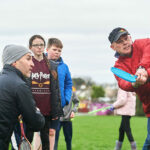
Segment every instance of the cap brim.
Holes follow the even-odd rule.
[[[116,42],[122,35],[129,34],[127,31],[123,31],[125,32],[121,32],[115,37],[114,42]]]

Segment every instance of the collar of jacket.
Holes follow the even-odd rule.
[[[63,63],[63,60],[61,56],[57,61],[57,63],[58,61],[60,65],[61,64]]]
[[[16,73],[20,78],[21,76],[21,80],[22,78],[25,82],[26,80],[25,76],[21,73],[21,71],[12,66],[8,64],[5,64],[3,68],[2,73],[6,71],[5,70],[11,71]]]

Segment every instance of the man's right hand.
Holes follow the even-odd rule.
[[[136,88],[140,86],[141,85],[145,84],[148,78],[148,74],[146,70],[144,68],[140,68],[138,69],[137,70],[137,71],[135,75],[137,75],[137,78],[135,83],[132,83],[132,86]]]

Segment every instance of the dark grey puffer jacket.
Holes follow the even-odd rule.
[[[58,75],[56,66],[49,60],[48,60],[46,56],[44,54],[44,59],[46,60],[48,67],[50,71],[50,84],[51,100],[51,114],[49,114],[53,117],[51,118],[55,118],[63,116],[63,110],[61,104],[60,88],[59,87]]]
[[[18,116],[21,114],[22,115],[25,122],[30,125],[31,128],[35,131],[39,131],[44,126],[45,122],[45,120],[42,114],[37,110],[34,99],[33,99],[31,91],[29,87],[26,82],[26,80],[23,75],[19,70],[15,68],[10,65],[5,65],[0,75],[0,148],[7,146],[10,140],[14,127],[18,120]]]
[[[78,111],[79,101],[79,100],[75,92],[73,92],[71,99],[68,105],[67,105],[63,108],[64,116],[65,117],[60,117],[60,121],[70,121],[71,120],[70,116],[72,112],[76,113]]]

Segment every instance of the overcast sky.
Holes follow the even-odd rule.
[[[64,46],[62,55],[64,60],[69,66],[71,73],[72,77],[91,77],[94,82],[101,83],[116,83],[112,73],[110,71],[110,67],[114,65],[115,60],[113,56],[114,56],[114,51],[110,49],[110,44],[108,40],[108,35],[113,28],[121,26],[122,27],[127,28],[131,35],[133,40],[137,38],[145,38],[150,37],[150,0],[0,0],[0,56],[1,56],[4,46],[8,44],[20,44],[28,47],[28,41],[30,37],[34,34],[41,34],[46,40],[51,37],[56,37],[63,41]],[[0,67],[2,67],[1,61],[0,63]]]

